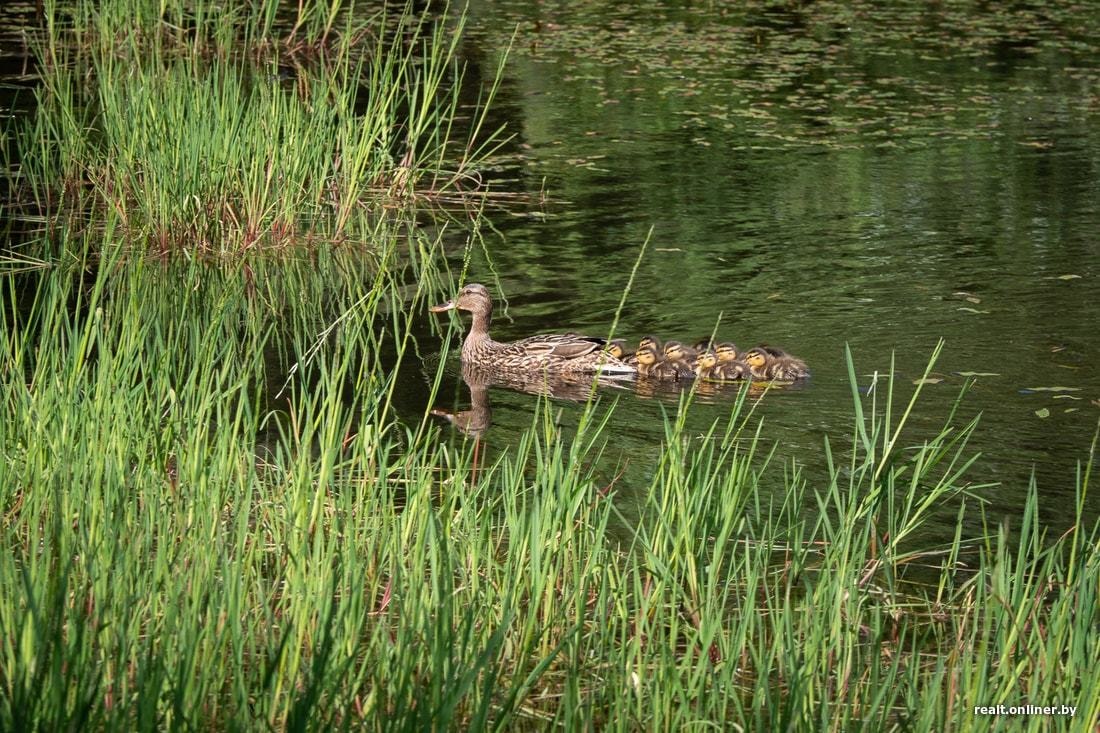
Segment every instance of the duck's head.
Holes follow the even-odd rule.
[[[463,287],[455,297],[446,303],[430,307],[430,311],[436,313],[456,309],[466,310],[477,313],[482,312],[487,313],[491,311],[492,307],[491,297],[487,288],[483,285],[476,283],[472,283]]]
[[[664,347],[664,355],[667,360],[672,361],[679,361],[686,360],[689,356],[688,352],[685,346],[678,341],[668,341]]]
[[[696,365],[703,369],[709,369],[714,367],[719,361],[717,354],[713,351],[705,351],[697,357]]]
[[[736,361],[739,356],[739,352],[737,346],[731,342],[724,342],[715,347],[715,353],[719,362],[726,363]]]
[[[640,345],[636,353],[636,358],[639,364],[645,366],[650,366],[656,364],[658,361],[658,354],[656,349],[650,345]]]
[[[641,338],[638,349],[651,348],[656,352],[660,352],[662,348],[661,342],[659,338],[653,335],[648,335]]]
[[[616,359],[622,359],[625,354],[624,341],[621,339],[615,339],[606,343],[604,349],[609,355]]]
[[[769,358],[768,352],[764,349],[759,347],[755,347],[745,352],[742,356],[743,361],[752,368],[759,369],[765,366]]]

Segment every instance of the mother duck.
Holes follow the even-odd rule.
[[[470,311],[474,320],[463,343],[461,355],[464,364],[474,364],[489,368],[515,372],[573,374],[594,372],[632,374],[637,370],[606,351],[607,339],[570,334],[539,335],[512,342],[495,342],[488,333],[493,307],[489,292],[484,285],[472,283],[463,287],[455,297],[446,303],[431,307],[431,311],[437,313],[456,309]]]

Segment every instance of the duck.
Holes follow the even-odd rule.
[[[718,343],[714,348],[719,363],[729,363],[735,361],[740,361],[740,349],[732,342],[726,342]]]
[[[694,371],[693,362],[698,355],[694,350],[678,341],[667,341],[663,349],[664,358],[664,362],[670,365],[675,372],[675,377],[694,376]]]
[[[637,369],[606,351],[607,339],[569,333],[533,336],[513,342],[496,342],[489,334],[493,305],[488,289],[480,283],[471,283],[464,286],[455,297],[445,303],[430,307],[430,312],[439,313],[456,309],[469,311],[473,315],[472,325],[463,342],[461,356],[464,365],[469,364],[505,371],[568,374],[603,372],[607,374],[633,374]]]
[[[733,342],[722,342],[715,349],[717,364],[712,374],[713,378],[728,381],[751,378],[751,371],[749,367],[742,359],[740,350]]]
[[[706,379],[711,378],[714,370],[718,363],[717,355],[714,351],[707,349],[698,355],[694,363],[694,368],[695,374],[698,379]]]
[[[679,369],[666,361],[653,345],[640,345],[636,353],[638,374],[644,377],[650,377],[660,379],[676,379],[679,374]]]
[[[617,359],[624,360],[628,358],[634,352],[628,352],[626,348],[626,343],[624,339],[614,339],[606,342],[604,349],[607,353]]]
[[[663,353],[663,348],[661,339],[654,335],[646,335],[639,340],[638,350],[649,347],[653,348],[657,354]]]
[[[805,362],[778,348],[765,346],[759,346],[748,350],[743,356],[743,361],[748,367],[753,378],[786,381],[794,381],[808,377],[810,373]]]
[[[751,373],[748,365],[738,360],[729,360],[723,361],[718,351],[706,351],[696,359],[696,374],[699,378],[720,381],[733,381],[751,378]]]

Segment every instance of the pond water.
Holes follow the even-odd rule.
[[[1017,514],[1033,472],[1043,495],[1042,517],[1058,532],[1073,520],[1075,464],[1086,458],[1100,415],[1100,15],[1084,4],[1055,8],[957,3],[883,7],[871,2],[813,4],[645,2],[612,4],[473,0],[463,49],[474,102],[512,44],[490,121],[514,136],[499,152],[489,178],[494,191],[508,195],[489,206],[472,249],[469,231],[450,225],[451,268],[489,286],[498,300],[493,333],[501,341],[554,330],[606,335],[638,262],[615,334],[634,340],[648,333],[694,341],[713,332],[746,347],[762,341],[783,347],[807,360],[814,374],[805,385],[771,391],[756,409],[765,443],[776,446],[779,461],[797,459],[812,482],[823,473],[823,438],[847,447],[854,419],[844,348],[850,347],[863,391],[895,361],[899,400],[907,399],[940,338],[947,343],[904,439],[911,445],[937,433],[964,383],[975,379],[955,423],[982,416],[971,450],[982,453],[971,479],[998,485],[981,491],[992,517]],[[628,512],[632,486],[644,487],[664,433],[662,415],[677,412],[680,393],[609,388],[617,433],[607,472]],[[490,455],[505,449],[532,420],[538,400],[527,393],[491,388],[492,423],[481,436]],[[424,387],[427,368],[402,369],[401,410],[412,422],[431,409],[462,410],[472,398],[451,364],[442,401],[428,405]],[[26,48],[16,34],[5,37],[0,64],[17,111],[29,105]],[[418,334],[421,355],[438,349],[443,336],[456,347],[469,319],[425,314]],[[737,389],[699,397],[687,420],[695,436],[729,414]],[[568,432],[582,407],[563,398],[552,402]],[[28,23],[33,10],[27,4],[6,28]],[[1089,516],[1100,516],[1100,499],[1092,498]]]
[[[636,339],[648,333],[691,340],[717,331],[744,346],[767,341],[808,360],[814,375],[802,388],[772,392],[758,408],[766,438],[813,470],[822,465],[822,436],[846,442],[854,414],[844,355],[849,345],[864,389],[896,359],[898,393],[906,400],[940,337],[947,342],[907,436],[913,444],[936,433],[969,373],[979,373],[960,410],[961,422],[982,414],[973,449],[983,454],[970,476],[1000,485],[983,491],[995,516],[1017,514],[1033,470],[1043,494],[1044,519],[1059,528],[1072,520],[1075,462],[1085,459],[1100,416],[1100,74],[1100,20],[1084,5],[1053,10],[954,3],[883,8],[871,3],[748,4],[632,3],[628,7],[572,2],[539,3],[474,1],[465,52],[473,71],[488,77],[516,29],[495,116],[515,136],[499,157],[494,186],[529,203],[489,209],[493,232],[472,252],[468,280],[486,282],[499,300],[493,335],[502,340],[558,329],[605,335],[637,258],[642,258],[615,335]],[[661,410],[676,412],[677,398],[613,391],[625,462],[642,463],[662,437]],[[493,425],[484,436],[487,446],[504,448],[517,427],[530,424],[534,397],[494,388]],[[719,395],[692,408],[689,424],[701,431],[729,410],[733,396]],[[470,404],[468,392],[455,388],[452,408]],[[459,272],[465,253],[457,245],[451,266]],[[420,407],[410,386],[409,407]]]

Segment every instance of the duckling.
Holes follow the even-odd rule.
[[[657,354],[661,354],[663,351],[662,342],[657,336],[651,335],[646,335],[639,341],[638,350],[648,347],[653,348]]]
[[[686,376],[694,376],[694,371],[693,362],[698,354],[692,349],[684,345],[678,341],[668,341],[664,347],[664,358],[665,362],[671,365],[675,371],[677,377]]]
[[[613,358],[623,360],[633,352],[627,353],[624,339],[614,339],[607,342],[604,347],[604,351],[613,357]]]
[[[712,378],[728,381],[748,379],[751,373],[749,367],[740,358],[741,354],[739,349],[733,342],[723,342],[716,347],[715,352],[718,363],[712,373]]]
[[[708,349],[699,354],[696,358],[694,364],[695,375],[699,379],[704,379],[711,378],[714,370],[718,363],[718,359],[715,352]]]
[[[714,349],[720,363],[727,363],[740,360],[740,350],[733,342],[721,342]]]
[[[641,345],[635,354],[637,361],[637,371],[640,376],[662,379],[675,379],[678,375],[678,370],[675,366],[664,360],[661,354],[651,345]]]
[[[724,381],[746,380],[751,378],[751,369],[747,364],[739,360],[735,360],[717,364],[711,377]]]
[[[717,351],[706,351],[696,359],[696,374],[701,378],[722,381],[733,381],[750,378],[750,373],[749,367],[741,361],[727,359],[724,363]]]
[[[783,350],[772,347],[756,347],[744,353],[744,362],[749,368],[753,378],[787,381],[792,381],[808,377],[810,373],[804,361],[788,354]]]

